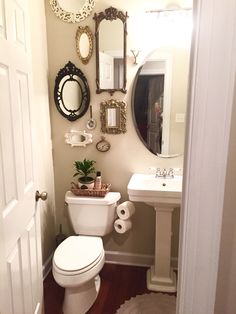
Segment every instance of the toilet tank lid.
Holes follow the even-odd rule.
[[[65,197],[65,199],[66,203],[71,204],[85,204],[104,205],[108,205],[116,203],[121,197],[120,193],[118,192],[109,192],[104,196],[106,197],[92,197],[78,196],[74,195],[71,191],[67,191]]]

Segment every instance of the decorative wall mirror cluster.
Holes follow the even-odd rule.
[[[87,64],[89,61],[92,55],[93,49],[93,36],[91,31],[89,27],[87,26],[84,27],[80,26],[79,26],[77,30],[76,37],[76,47],[77,53],[80,59],[83,64]]]
[[[70,121],[74,121],[81,117],[85,114],[88,109],[90,101],[90,92],[86,77],[84,75],[81,70],[77,68],[74,64],[69,61],[58,73],[55,80],[54,95],[54,99],[56,106],[58,110],[62,115]]]
[[[95,25],[96,51],[96,77],[97,93],[108,92],[112,95],[116,91],[126,93],[126,65],[127,23],[128,14],[118,10],[114,7],[110,7],[103,12],[94,15]]]
[[[50,4],[52,9],[56,16],[65,22],[72,23],[83,21],[86,17],[87,18],[92,11],[95,5],[95,0],[50,0]]]
[[[100,112],[101,126],[101,130],[103,133],[116,134],[125,133],[126,131],[126,105],[123,101],[119,101],[112,99],[111,100],[105,101],[100,104]]]

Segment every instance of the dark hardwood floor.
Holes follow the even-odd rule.
[[[101,278],[101,286],[97,300],[87,314],[115,314],[116,311],[124,301],[139,294],[149,293],[146,287],[146,274],[147,268],[143,267],[130,266],[110,264],[105,264],[100,274]],[[44,281],[44,298],[45,314],[62,314],[62,306],[64,295],[64,289],[58,286],[54,280],[51,272]]]

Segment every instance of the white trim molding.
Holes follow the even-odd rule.
[[[126,252],[114,251],[105,251],[105,262],[107,263],[125,265],[136,266],[149,267],[154,264],[154,255],[138,254]],[[177,269],[178,265],[178,260],[176,257],[172,257],[171,260],[171,265],[173,269]]]
[[[43,280],[45,279],[52,269],[52,260],[54,252],[52,252],[52,253],[47,259],[43,265]]]
[[[219,256],[224,194],[228,147],[235,75],[236,53],[235,37],[236,5],[235,0],[228,0],[224,3],[220,0],[195,0],[194,5],[194,31],[192,51],[190,91],[186,136],[183,197],[181,213],[179,268],[179,273],[177,307],[177,314],[213,314],[215,301]]]
[[[154,255],[138,254],[131,253],[127,252],[113,251],[105,251],[105,263],[116,264],[133,266],[150,267],[154,262]],[[43,280],[45,279],[52,269],[52,262],[54,251],[47,259],[43,265]],[[177,270],[178,266],[178,258],[172,256],[171,261],[171,265],[173,269]]]

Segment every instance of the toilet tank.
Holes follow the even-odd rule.
[[[117,203],[121,196],[119,192],[109,192],[103,197],[93,197],[75,196],[71,191],[67,191],[65,197],[65,201],[68,205],[68,211],[71,222],[74,230],[76,234],[86,235],[103,236],[113,231],[113,224],[116,217],[116,211]]]

